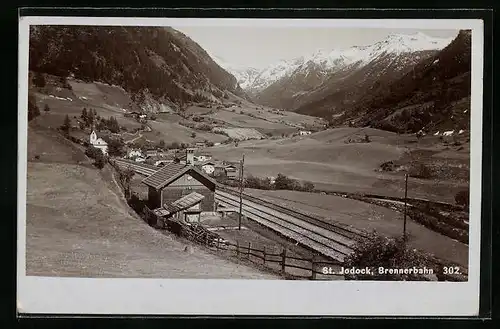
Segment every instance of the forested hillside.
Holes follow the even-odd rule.
[[[417,64],[413,70],[397,81],[390,83],[382,83],[375,89],[367,92],[364,98],[352,106],[346,107],[343,115],[332,119],[332,125],[350,123],[355,126],[370,126],[392,131],[405,132],[416,132],[422,129],[426,131],[433,131],[447,129],[469,129],[470,116],[471,72],[471,32],[466,30],[460,32],[454,41],[436,55]]]
[[[132,94],[139,103],[146,95],[176,108],[189,101],[219,101],[225,97],[227,92],[243,95],[242,91],[234,77],[216,64],[200,46],[183,34],[171,28],[155,27],[114,27],[92,26],[32,26],[30,33],[30,50],[29,67],[31,71],[65,77],[70,76],[87,81],[99,81],[120,86]]]

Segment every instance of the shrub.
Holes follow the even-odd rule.
[[[431,171],[429,167],[422,163],[418,163],[420,164],[414,164],[410,166],[409,172],[409,176],[412,177],[426,179],[431,178]]]
[[[456,193],[455,197],[455,201],[457,205],[459,205],[467,207],[469,206],[469,189],[465,190],[463,190]]]
[[[313,191],[315,187],[313,183],[311,182],[304,182],[302,186],[302,190],[306,192],[311,192]]]
[[[357,243],[355,252],[346,257],[343,264],[344,268],[348,268],[352,267],[359,268],[363,268],[367,267],[372,269],[372,274],[350,274],[345,276],[346,280],[371,280],[394,281],[406,280],[423,281],[427,280],[423,274],[417,273],[398,274],[382,273],[378,271],[380,267],[387,269],[395,268],[406,269],[420,269],[427,268],[437,272],[433,267],[433,263],[431,257],[414,249],[407,247],[403,238],[389,238],[380,236],[372,233],[367,239]]]
[[[61,130],[66,134],[68,134],[70,130],[71,126],[71,121],[68,115],[66,115],[63,124],[61,126]]]
[[[196,133],[194,132],[191,133],[191,138],[196,138]]]
[[[196,129],[203,131],[211,131],[212,129],[212,127],[208,124],[201,124],[196,126]]]
[[[274,185],[275,189],[282,190],[292,190],[296,189],[298,184],[295,180],[288,177],[280,173],[279,173],[276,178],[275,183]]]
[[[99,156],[95,159],[94,165],[99,169],[102,169],[105,165],[106,161],[105,157],[101,152]]]
[[[50,110],[50,106],[49,108],[48,104],[45,104],[44,109],[45,112],[49,112]]]
[[[105,140],[108,144],[108,151],[109,155],[114,156],[122,156],[125,154],[124,147],[125,146],[124,141],[120,138],[105,138]]]
[[[250,188],[266,190],[268,190],[272,189],[271,179],[267,178],[260,178],[253,176],[249,175],[249,176],[245,178],[245,187]]]
[[[36,87],[40,87],[41,88],[45,87],[46,83],[46,82],[45,78],[43,74],[38,72],[35,72],[33,79],[33,82]]]
[[[85,154],[90,158],[95,159],[100,155],[98,154],[102,154],[102,151],[98,149],[93,146],[88,146],[85,152]]]

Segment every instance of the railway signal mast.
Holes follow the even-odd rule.
[[[238,230],[241,230],[242,210],[242,196],[244,185],[244,177],[243,173],[244,169],[244,153],[240,162],[240,174],[239,181],[240,179],[239,197],[239,213]]]

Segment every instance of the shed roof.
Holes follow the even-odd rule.
[[[215,181],[211,178],[206,175],[201,171],[195,167],[189,165],[177,163],[169,163],[151,175],[146,178],[141,182],[145,184],[152,187],[157,190],[162,188],[166,186],[184,174],[190,171],[196,172],[196,173],[215,185]]]
[[[168,204],[164,205],[164,208],[171,213],[173,213],[190,208],[200,202],[204,197],[203,195],[196,192],[193,192],[177,200],[171,204],[167,205]]]

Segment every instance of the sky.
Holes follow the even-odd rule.
[[[413,34],[417,32],[421,32],[430,36],[448,38],[458,35],[458,30],[435,30],[364,28],[300,27],[293,28],[233,26],[229,27],[219,26],[172,26],[176,29],[187,35],[207,51],[210,55],[214,55],[226,62],[237,66],[261,68],[283,60],[292,59],[315,52],[320,49],[328,50],[348,48],[354,46],[363,46],[375,43],[394,33],[399,34]]]

